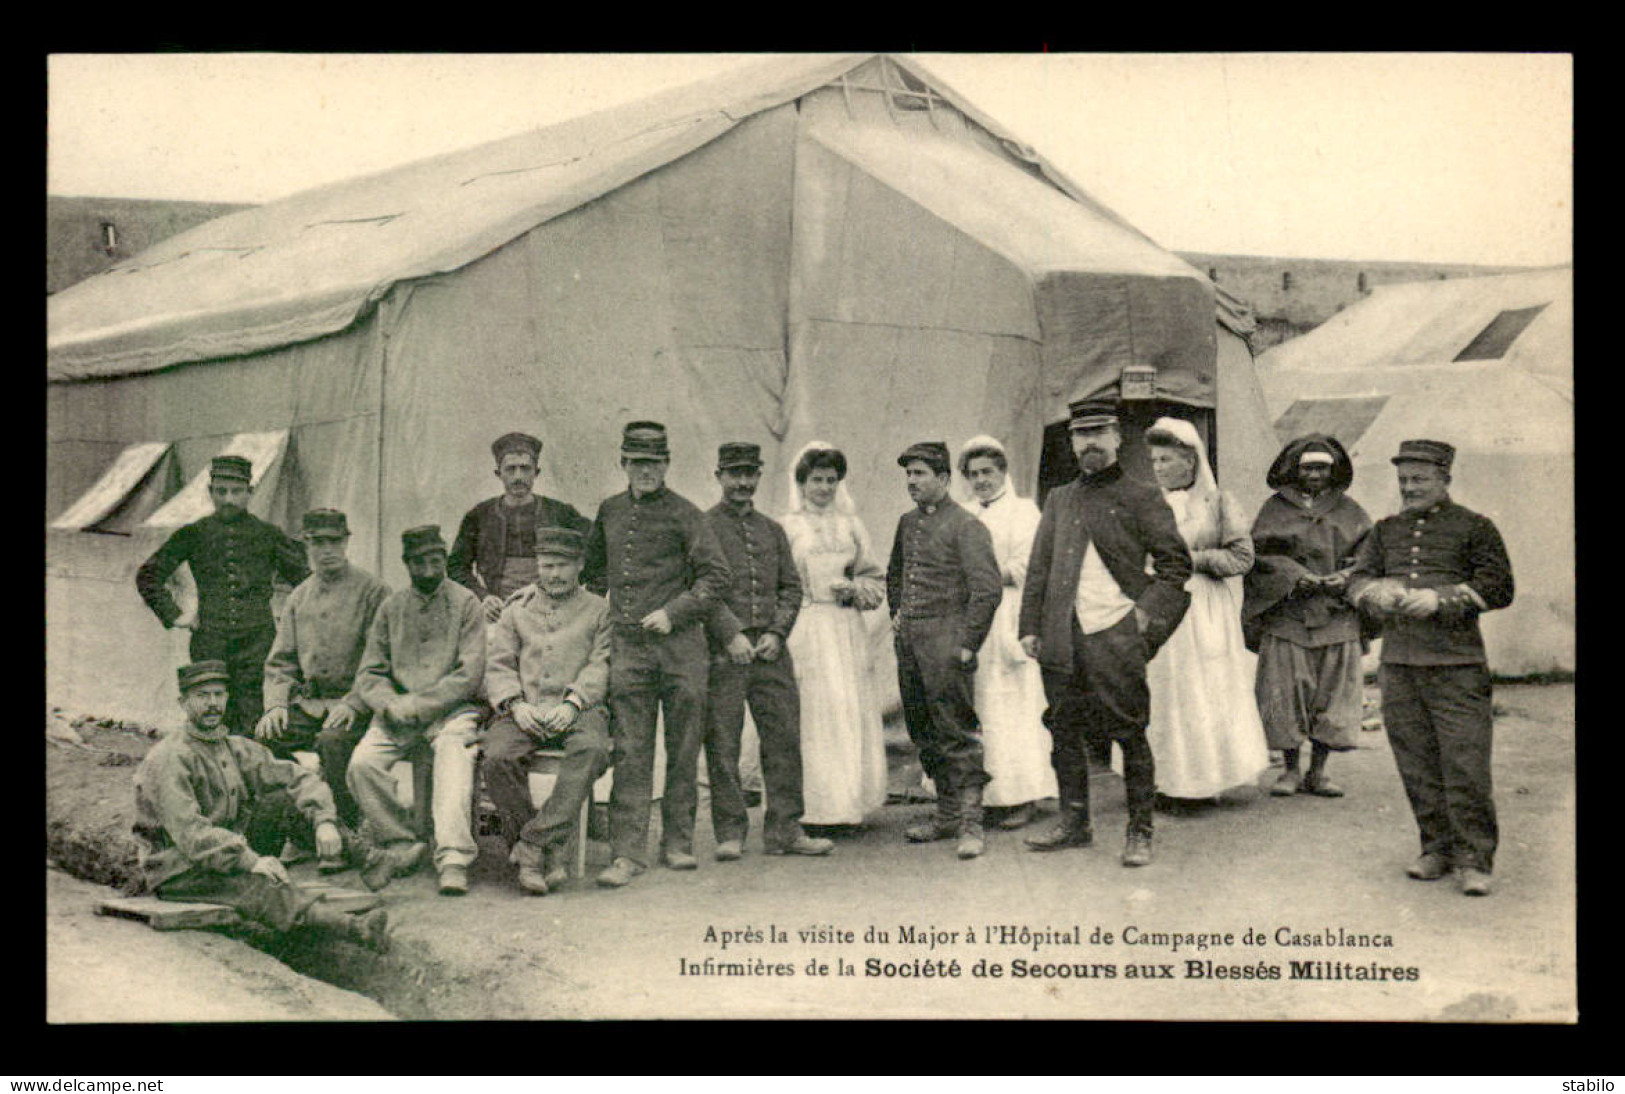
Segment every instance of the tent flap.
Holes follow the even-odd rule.
[[[116,511],[146,479],[171,448],[170,443],[161,441],[132,444],[126,447],[99,480],[67,510],[49,526],[59,530],[83,530],[97,524]]]
[[[205,467],[173,498],[142,524],[149,528],[174,528],[193,522],[213,512],[208,492],[210,471]],[[288,431],[284,429],[266,432],[237,434],[217,454],[246,457],[252,464],[252,485],[257,488],[280,459],[287,444]],[[262,496],[261,504],[269,504],[269,499]]]

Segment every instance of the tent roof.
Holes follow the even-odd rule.
[[[308,191],[202,224],[48,299],[48,380],[71,381],[151,371],[182,363],[242,355],[319,337],[348,327],[397,282],[456,270],[531,230],[712,141],[746,118],[838,81],[870,61],[871,55],[776,56],[736,71],[563,123]],[[1200,276],[1091,197],[911,59],[891,57],[893,65],[992,133],[1004,150],[1082,206],[1090,237],[1118,264],[1129,253],[1151,274]],[[1034,257],[1028,231],[987,226],[1024,259]],[[940,181],[931,188],[938,204],[952,200],[962,214],[967,202]],[[990,159],[976,174],[980,190],[998,190]],[[965,162],[944,163],[934,170],[964,173]],[[1065,199],[1043,187],[1050,204]],[[867,150],[863,157],[872,162],[884,154]],[[1012,170],[1017,181],[1037,178]]]
[[[1473,358],[1527,373],[1573,398],[1573,268],[1566,266],[1523,273],[1398,284],[1376,288],[1369,298],[1341,312],[1311,332],[1273,348],[1259,358],[1260,370],[1293,369],[1336,371],[1440,365]],[[1503,337],[1482,338],[1494,324]],[[1504,313],[1521,313],[1510,322],[1497,320]],[[1480,352],[1462,357],[1475,343]],[[1497,343],[1484,352],[1485,341]]]

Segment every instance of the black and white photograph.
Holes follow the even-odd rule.
[[[1018,53],[59,53],[47,57],[45,1022],[98,1024],[653,1019],[1016,1019],[1577,1024],[1572,54],[1555,53]]]

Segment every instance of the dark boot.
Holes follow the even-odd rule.
[[[323,901],[317,901],[307,909],[301,921],[307,927],[344,938],[380,953],[387,952],[390,944],[387,912],[380,908],[356,915],[337,910]]]
[[[985,848],[982,814],[983,784],[973,783],[961,791],[959,797],[959,818],[957,856],[961,859],[971,859],[983,855]]]
[[[1124,850],[1121,857],[1122,865],[1129,867],[1148,866],[1152,861],[1152,834],[1149,830],[1131,827],[1127,832]]]
[[[944,775],[933,780],[937,793],[935,812],[930,820],[908,827],[905,831],[905,837],[909,842],[924,843],[955,837],[959,829],[959,814],[957,806],[957,799],[948,776]]]
[[[1092,845],[1092,833],[1087,804],[1062,800],[1059,804],[1058,822],[1048,831],[1026,837],[1024,841],[1029,848],[1036,851],[1053,851],[1071,847],[1086,847]]]

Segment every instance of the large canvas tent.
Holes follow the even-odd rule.
[[[517,428],[545,438],[539,488],[592,514],[599,499],[625,487],[616,459],[621,423],[638,417],[666,421],[673,437],[672,487],[708,505],[715,445],[737,439],[761,442],[769,465],[758,503],[771,514],[786,506],[785,459],[815,437],[848,451],[852,492],[881,551],[906,503],[893,458],[908,441],[996,434],[1008,443],[1017,488],[1030,492],[1070,399],[1115,388],[1124,365],[1155,367],[1155,397],[1135,414],[1178,413],[1196,420],[1215,442],[1225,484],[1256,503],[1274,443],[1244,337],[1251,320],[1202,276],[1096,201],[910,58],[783,57],[607,112],[305,193],[203,224],[48,301],[48,670],[50,694],[99,712],[150,720],[172,712],[171,669],[185,654],[135,597],[130,574],[177,522],[199,514],[197,489],[210,457],[230,447],[262,454],[255,509],[290,527],[309,504],[344,508],[354,531],[351,558],[399,585],[398,533],[430,520],[450,530],[472,502],[496,492],[487,443]]]
[[[1404,439],[1424,437],[1448,441],[1458,449],[1451,496],[1494,520],[1508,543],[1517,589],[1514,605],[1483,618],[1492,669],[1511,675],[1573,670],[1575,663],[1575,606],[1572,268],[1566,267],[1520,274],[1385,286],[1310,333],[1274,348],[1259,359],[1259,373],[1281,440],[1313,430],[1329,431],[1347,446],[1356,466],[1352,494],[1375,518],[1397,511],[1399,500],[1390,458]]]

